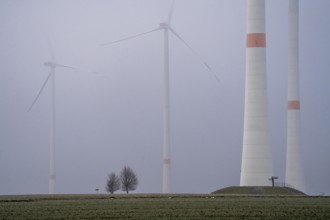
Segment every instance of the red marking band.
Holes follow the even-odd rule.
[[[262,47],[266,47],[266,37],[265,33],[250,33],[248,34],[247,35],[247,39],[246,46],[247,48]]]
[[[296,100],[292,100],[294,101],[288,101],[288,109],[291,110],[295,110],[300,109],[300,101]]]
[[[56,178],[56,176],[54,175],[50,175],[49,178],[51,180],[55,180]]]
[[[170,160],[168,157],[167,159],[165,159],[163,160],[163,164],[168,164],[169,165],[171,161]]]

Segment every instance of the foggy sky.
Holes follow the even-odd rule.
[[[104,47],[101,44],[157,28],[160,22],[167,21],[171,0],[28,0],[0,0],[0,194],[37,194],[48,193],[50,122],[50,86],[48,85],[31,111],[27,111],[50,70],[42,63],[51,59],[47,41],[47,32],[51,39],[58,63],[91,70],[99,74],[91,74],[78,70],[56,68],[56,160],[56,193],[94,193],[97,187],[104,193],[107,175],[111,172],[118,173],[124,165],[131,166],[138,176],[140,183],[135,193],[160,193],[162,185],[163,83],[163,31],[155,32],[139,38]],[[243,130],[245,63],[246,0],[177,0],[172,19],[172,26],[212,68],[213,73],[209,72],[196,56],[171,34],[170,37],[171,137],[171,188],[174,193],[208,193],[226,186],[239,185]],[[309,194],[330,194],[330,61],[330,49],[329,0],[300,0],[300,82],[302,139],[307,188]],[[287,94],[287,0],[267,0],[267,54],[270,139],[273,153],[274,173],[284,183],[285,169]],[[217,75],[220,80],[216,81],[213,74]]]

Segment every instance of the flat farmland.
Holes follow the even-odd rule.
[[[330,219],[330,197],[288,196],[238,196],[205,194],[205,195],[196,194],[188,195],[175,194],[165,195],[147,194],[125,195],[119,194],[117,195],[42,195],[0,196],[0,219],[78,219],[188,219],[298,219]]]

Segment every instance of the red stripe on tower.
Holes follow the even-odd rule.
[[[300,109],[300,101],[298,100],[290,100],[292,101],[288,101],[288,109],[291,110],[295,110]]]
[[[163,160],[163,164],[170,164],[170,162],[171,162],[169,158]]]
[[[260,47],[266,47],[266,34],[264,33],[248,33],[247,36],[246,46],[247,48]]]

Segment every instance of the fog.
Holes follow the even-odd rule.
[[[39,194],[48,193],[49,152],[51,116],[51,90],[48,84],[31,111],[27,111],[50,71],[43,63],[51,59],[47,38],[48,34],[58,63],[73,66],[78,69],[56,68],[56,193],[95,193],[96,187],[104,194],[107,175],[111,172],[119,173],[123,166],[128,165],[137,173],[140,183],[135,193],[160,193],[162,188],[163,89],[163,31],[155,32],[130,40],[107,46],[101,44],[157,28],[167,19],[171,4],[170,0],[31,0],[0,0],[0,194]],[[171,25],[211,68],[212,72],[207,69],[196,55],[174,36],[170,35],[171,162],[171,187],[173,193],[208,193],[226,186],[239,185],[243,130],[245,63],[246,0],[176,0]],[[330,28],[329,21],[330,0],[300,0],[300,61],[301,133],[307,189],[309,194],[330,194],[330,61]],[[267,49],[269,125],[275,175],[279,177],[279,182],[285,182],[287,90],[287,0],[267,0],[266,4],[267,10]]]

